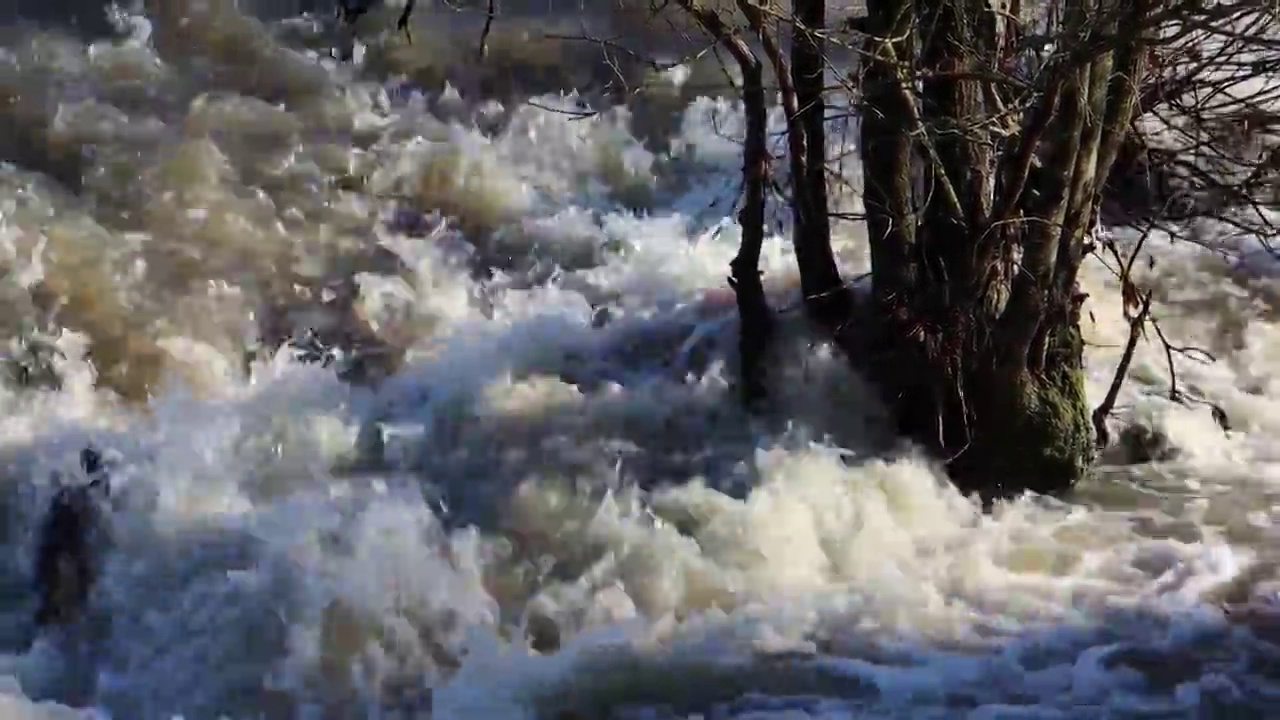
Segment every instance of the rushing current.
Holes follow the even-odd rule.
[[[1155,340],[1141,344],[1114,423],[1148,455],[1110,451],[1096,477],[1065,499],[1026,497],[983,509],[951,488],[933,463],[891,437],[874,394],[799,316],[785,208],[778,208],[762,262],[782,327],[768,413],[752,418],[739,411],[734,387],[735,309],[725,279],[733,253],[743,118],[714,61],[670,65],[684,51],[679,29],[624,12],[508,6],[478,60],[482,16],[420,1],[411,42],[394,33],[394,6],[363,18],[348,62],[333,59],[329,7],[211,0],[149,0],[100,14],[93,2],[17,3],[27,20],[0,14],[0,334],[5,344],[0,413],[0,718],[421,718],[490,720],[970,718],[1267,718],[1280,711],[1280,616],[1222,609],[1265,606],[1280,587],[1280,333],[1276,259],[1262,241],[1202,222],[1195,243],[1148,240],[1157,316],[1170,341],[1212,353],[1174,355],[1179,387],[1227,412],[1225,433],[1208,404],[1171,402],[1168,358]],[[92,442],[115,464],[110,543],[88,616],[77,626],[35,633],[30,558],[54,471],[75,478],[78,451]],[[1084,268],[1089,396],[1104,396],[1128,333],[1113,273],[1093,259]],[[842,157],[836,204],[847,213],[859,209],[855,122],[833,119],[831,155]],[[837,224],[838,256],[851,281],[870,269],[863,228]],[[623,34],[634,55],[580,39]],[[1134,242],[1134,231],[1110,229],[1119,244]]]

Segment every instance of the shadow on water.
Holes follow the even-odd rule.
[[[542,717],[651,718],[638,708],[660,708],[658,717],[732,717],[771,712],[786,716],[932,718],[1207,718],[1264,720],[1280,709],[1277,633],[1273,629],[1221,613],[1139,609],[1110,611],[1090,623],[1046,624],[949,649],[873,640],[852,629],[835,638],[815,638],[818,652],[763,654],[747,662],[687,661],[658,652],[651,656],[617,654],[607,649],[582,652],[582,669],[568,684],[551,686],[533,699]]]
[[[0,28],[21,21],[43,27],[52,27],[67,30],[87,39],[107,37],[115,33],[116,28],[110,21],[107,9],[109,4],[98,0],[10,0],[0,5]]]

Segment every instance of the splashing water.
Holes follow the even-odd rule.
[[[1280,343],[1273,258],[1216,227],[1217,250],[1150,243],[1166,332],[1214,351],[1213,365],[1177,357],[1181,385],[1227,410],[1235,429],[1223,434],[1208,409],[1164,400],[1170,374],[1158,347],[1140,347],[1121,420],[1160,441],[1154,463],[1109,466],[1065,501],[1027,496],[988,513],[953,491],[933,465],[893,443],[872,392],[787,311],[770,415],[750,419],[737,410],[731,370],[736,316],[724,279],[739,231],[731,222],[742,128],[740,108],[711,89],[717,70],[692,64],[654,77],[632,101],[583,120],[578,109],[605,100],[578,45],[534,39],[568,21],[558,15],[514,18],[495,31],[489,65],[468,75],[458,59],[476,34],[424,12],[412,46],[393,36],[370,43],[354,67],[326,60],[324,28],[304,17],[262,22],[228,1],[164,0],[119,13],[120,36],[87,42],[61,30],[23,26],[4,35],[0,65],[0,282],[12,380],[0,391],[4,528],[0,570],[0,711],[5,717],[230,718],[270,717],[605,718],[1054,718],[1263,717],[1280,703],[1275,662],[1280,636],[1263,615],[1223,614],[1218,604],[1266,600],[1278,585],[1274,522],[1280,496]],[[76,453],[88,440],[119,453],[111,554],[83,625],[32,639],[29,555],[53,469],[74,474]],[[1107,269],[1088,265],[1090,397],[1104,395],[1127,332]],[[345,373],[261,351],[307,330],[338,352]],[[777,305],[793,303],[793,260],[781,226],[762,259]],[[838,252],[850,278],[869,267],[860,227],[840,228]],[[844,122],[830,136],[846,152],[856,132]]]

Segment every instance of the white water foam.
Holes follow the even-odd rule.
[[[737,182],[739,107],[703,97],[684,110],[668,155],[644,148],[621,112],[585,120],[566,113],[578,100],[553,96],[516,109],[498,135],[433,117],[422,103],[399,103],[340,69],[326,71],[223,3],[174,2],[130,42],[93,48],[53,35],[26,35],[0,73],[0,86],[27,90],[54,76],[20,123],[42,146],[35,163],[56,179],[61,146],[95,145],[80,198],[35,173],[5,169],[0,221],[13,328],[43,320],[30,288],[43,284],[64,300],[59,389],[3,391],[5,549],[0,576],[0,708],[7,717],[86,717],[78,707],[120,718],[433,716],[448,718],[649,717],[826,718],[1032,718],[1200,717],[1202,712],[1259,712],[1276,702],[1267,620],[1226,617],[1214,603],[1263,596],[1274,587],[1276,491],[1280,333],[1264,250],[1211,226],[1204,234],[1232,255],[1150,241],[1169,336],[1212,347],[1218,363],[1177,359],[1180,383],[1225,408],[1235,429],[1224,435],[1207,409],[1161,399],[1170,377],[1159,347],[1143,345],[1124,395],[1125,419],[1157,429],[1177,454],[1147,465],[1106,469],[1068,502],[1028,497],[983,512],[912,451],[885,451],[879,410],[866,387],[787,313],[774,417],[750,420],[736,409],[730,368],[735,318],[723,284],[738,232],[725,217]],[[71,472],[77,449],[90,440],[120,453],[114,549],[84,628],[28,645],[30,534],[56,467]],[[322,277],[334,267],[357,267],[361,317],[408,349],[405,367],[377,391],[345,385],[329,370],[276,357],[239,372],[243,325],[282,276]],[[1127,332],[1110,274],[1090,263],[1089,394],[1103,396]],[[768,239],[763,265],[781,305],[793,284],[789,246],[781,234]],[[117,387],[167,380],[144,405],[126,403],[100,381],[109,351],[123,358]],[[432,217],[405,228],[406,198],[422,197],[460,219],[463,232]],[[851,278],[868,266],[858,229],[842,228],[840,253]],[[359,265],[375,243],[397,258],[393,273]],[[162,357],[154,376],[136,368]],[[187,65],[174,48],[202,56]],[[613,320],[593,327],[603,305]]]

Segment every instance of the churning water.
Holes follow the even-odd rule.
[[[412,45],[394,38],[356,48],[354,65],[323,58],[331,39],[306,18],[256,19],[230,0],[154,0],[116,17],[118,37],[89,42],[65,28],[13,25],[0,39],[0,335],[13,340],[0,402],[0,716],[7,718],[448,718],[452,720],[659,718],[1264,718],[1280,711],[1280,623],[1261,613],[1223,613],[1223,603],[1264,605],[1280,578],[1276,523],[1280,505],[1280,339],[1274,258],[1257,242],[1205,224],[1202,246],[1150,241],[1159,317],[1171,342],[1208,348],[1216,363],[1176,355],[1180,386],[1225,408],[1233,428],[1224,434],[1207,406],[1168,401],[1169,372],[1159,345],[1141,346],[1118,423],[1148,428],[1161,441],[1152,463],[1108,466],[1066,501],[1024,497],[985,514],[910,449],[893,444],[871,392],[787,310],[770,414],[751,420],[737,409],[732,383],[735,312],[724,281],[738,234],[729,216],[738,185],[740,106],[720,95],[714,64],[650,71],[621,62],[617,72],[649,81],[624,105],[584,118],[614,72],[595,46],[545,36],[583,34],[580,12],[500,20],[485,65],[474,62],[479,19],[420,11]],[[113,542],[90,615],[80,627],[32,639],[31,537],[57,468],[74,474],[77,451],[90,440],[117,457]],[[1096,261],[1082,275],[1090,300],[1089,391],[1103,396],[1127,334],[1111,272]],[[327,367],[252,350],[309,329],[350,352]],[[781,223],[763,258],[776,306],[794,307],[792,258]],[[840,226],[839,254],[851,279],[869,266],[861,228]],[[852,188],[858,185],[852,126],[840,120],[830,135]],[[653,27],[632,34],[658,54],[679,46]]]

